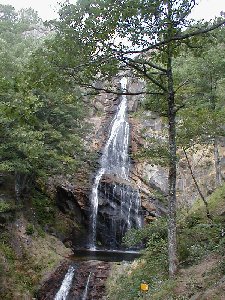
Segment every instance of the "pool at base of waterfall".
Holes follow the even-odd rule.
[[[88,249],[75,249],[74,251],[74,255],[73,255],[69,258],[74,261],[84,261],[93,260],[110,262],[131,261],[141,256],[141,253],[138,251],[126,250],[128,251],[118,250],[97,249],[92,250]]]

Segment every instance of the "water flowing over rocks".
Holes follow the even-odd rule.
[[[146,177],[145,166],[134,158],[135,152],[145,143],[140,133],[140,126],[136,119],[125,114],[135,112],[143,96],[142,95],[136,96],[129,95],[120,97],[110,94],[101,94],[94,99],[93,104],[94,109],[93,114],[89,121],[94,123],[92,135],[87,137],[87,144],[91,149],[97,153],[97,159],[99,156],[99,163],[95,167],[100,169],[95,172],[95,176],[92,180],[93,184],[91,193],[89,184],[88,188],[82,186],[82,184],[64,184],[58,185],[57,192],[57,205],[63,213],[70,215],[78,223],[85,229],[81,231],[74,230],[72,242],[74,247],[81,248],[88,246],[87,236],[91,234],[87,232],[87,227],[92,228],[92,241],[88,242],[93,246],[97,240],[97,246],[112,248],[121,248],[122,237],[129,228],[133,227],[137,228],[142,225],[144,216],[147,222],[154,220],[154,218],[166,212],[163,204],[159,202],[150,189],[150,180],[153,187],[155,182],[160,183],[162,187],[166,186],[165,182],[161,183],[159,179],[160,174],[154,177],[149,178],[149,183],[142,177]],[[137,91],[142,91],[145,84],[131,77],[123,85],[122,89],[127,88],[131,93]],[[115,79],[114,86],[121,90],[121,78]]]
[[[133,190],[131,191],[129,186],[121,185],[114,182],[112,189],[102,189],[102,178],[106,173],[129,181],[130,160],[129,157],[129,143],[130,129],[127,114],[127,96],[123,94],[120,98],[120,102],[110,124],[109,131],[99,162],[99,167],[92,186],[91,200],[92,210],[90,226],[90,248],[95,249],[98,236],[101,240],[100,242],[111,249],[115,249],[120,247],[123,237],[127,230],[133,227],[137,228],[141,227],[140,200],[138,191]],[[127,91],[127,84],[128,80],[125,76],[120,79],[120,89],[123,93]],[[99,213],[99,197],[101,193],[101,199],[105,198],[109,201],[103,201],[101,202],[107,205],[104,205],[103,215]],[[114,198],[114,189],[116,192]],[[102,218],[101,222],[98,221]],[[104,234],[100,236],[104,231]]]
[[[105,174],[102,178],[100,182],[98,192],[99,196],[98,213],[97,235],[97,239],[107,247],[107,248],[112,249],[121,248],[122,238],[127,230],[131,228],[137,228],[141,227],[142,218],[141,217],[141,209],[139,201],[140,196],[136,186],[131,184],[131,182],[125,179],[116,176]]]
[[[38,300],[54,300],[56,296],[66,275],[70,267],[74,267],[74,271],[71,283],[69,287],[68,294],[66,298],[68,300],[89,300],[96,299],[94,300],[102,299],[105,294],[105,283],[110,271],[111,263],[98,261],[78,262],[72,262],[64,261],[53,273],[50,277],[43,282],[38,292],[37,297]]]

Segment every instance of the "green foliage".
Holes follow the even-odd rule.
[[[221,243],[222,239],[221,234],[221,229],[222,229],[221,225],[202,224],[198,224],[192,227],[180,228],[178,236],[178,250],[180,261],[184,264],[191,264],[196,263],[211,252],[213,251],[217,251],[218,247],[222,250]]]
[[[51,225],[55,223],[55,209],[56,209],[52,199],[43,194],[39,193],[36,192],[34,196],[32,198],[32,205],[34,209],[35,213],[35,220],[36,220],[38,224],[40,224],[43,229],[46,225]]]
[[[138,243],[145,241],[146,247],[143,254],[143,258],[144,258],[152,276],[156,276],[160,268],[162,273],[167,271],[167,258],[168,260],[167,253],[167,221],[163,218],[161,218],[147,225],[142,229],[136,230],[132,230],[128,232],[124,239],[127,246],[132,246]]]
[[[130,247],[141,243],[139,242],[145,241],[146,248],[143,252],[140,260],[136,261],[130,266],[128,265],[122,273],[118,275],[108,283],[109,299],[115,300],[118,299],[128,300],[141,299],[140,285],[143,280],[149,284],[150,289],[147,294],[148,298],[152,296],[153,291],[160,289],[162,283],[167,277],[168,260],[167,253],[167,224],[166,220],[162,218],[146,226],[142,229],[136,230],[130,230],[125,237],[125,243]]]
[[[34,292],[39,288],[39,285],[45,274],[47,274],[59,264],[63,256],[57,254],[57,246],[61,253],[67,254],[68,253],[67,249],[62,246],[59,246],[57,239],[45,234],[40,234],[40,227],[35,225],[35,235],[34,232],[34,224],[23,222],[24,218],[18,220],[22,227],[26,226],[26,234],[29,234],[29,240],[32,244],[27,245],[26,240],[21,238],[21,230],[18,230],[17,226],[10,226],[6,229],[1,228],[0,249],[0,299],[8,300],[13,299],[20,299],[31,298],[34,296]],[[39,235],[36,234],[37,231]]]
[[[12,208],[10,204],[4,201],[0,201],[0,213],[5,212],[7,212],[11,210]]]
[[[179,114],[180,119],[178,125],[178,137],[177,141],[179,146],[183,146],[187,148],[197,144],[212,144],[215,136],[220,136],[222,133],[222,129],[221,125],[223,122],[225,115],[225,111],[222,109],[213,111],[209,108],[205,107],[199,107],[195,112],[191,106],[183,110]]]
[[[80,105],[72,95],[65,95],[63,96],[58,93],[53,101],[53,95],[47,99],[35,96],[16,99],[10,103],[3,102],[2,107],[3,130],[4,142],[1,146],[0,151],[3,158],[1,165],[1,171],[18,171],[24,173],[32,173],[35,175],[51,174],[69,172],[74,172],[76,167],[79,165],[78,158],[80,159],[82,153],[85,157],[82,146],[81,135],[84,130],[79,115],[81,111]]]
[[[224,90],[224,71],[225,58],[223,49],[225,48],[224,41],[221,40],[221,35],[224,35],[225,31],[223,27],[219,31],[215,31],[211,37],[212,41],[206,40],[201,52],[196,56],[191,50],[187,53],[183,53],[174,61],[174,74],[175,82],[179,82],[183,79],[183,85],[181,85],[177,92],[177,98],[184,104],[184,108],[179,112],[178,131],[178,144],[186,147],[187,148],[198,143],[212,143],[213,139],[217,136],[223,135],[223,131],[222,124],[224,124],[225,111],[224,108],[224,93],[221,91]]]
[[[218,188],[207,198],[208,206],[210,212],[212,216],[215,223],[218,224],[224,224],[225,221],[222,212],[224,211],[225,193],[225,184],[222,185],[222,186]],[[202,199],[198,199],[190,210],[188,217],[191,223],[193,219],[193,223],[195,218],[197,223],[202,223],[204,219],[205,215],[204,209],[204,205],[201,200]]]
[[[83,163],[88,155],[83,146],[83,138],[88,128],[84,119],[89,110],[83,105],[81,93],[75,86],[71,80],[67,81],[62,72],[58,72],[50,62],[51,58],[47,51],[42,55],[46,48],[42,46],[43,40],[32,37],[29,33],[36,26],[44,26],[35,12],[29,9],[17,12],[11,7],[1,5],[0,34],[2,41],[0,52],[2,59],[0,63],[0,116],[1,120],[0,131],[1,142],[0,151],[1,160],[0,167],[1,172],[12,172],[25,175],[30,182],[39,176],[44,177],[54,174],[72,174]],[[38,46],[40,50],[36,52]]]
[[[5,242],[1,242],[0,247],[1,250],[4,254],[7,259],[12,265],[15,262],[16,258],[16,256],[10,244],[9,244]]]
[[[169,153],[167,145],[167,140],[160,138],[155,138],[151,137],[153,138],[145,138],[145,142],[147,143],[148,147],[143,147],[135,156],[136,158],[143,159],[151,159],[151,163],[157,164],[163,166],[168,166],[169,160]]]
[[[26,230],[26,234],[29,235],[33,235],[35,231],[34,226],[33,224],[29,223],[28,225],[27,223]]]
[[[147,239],[147,240],[152,239],[150,240],[154,243],[158,240],[162,239],[166,240],[167,236],[167,222],[165,218],[160,218],[155,221],[147,225],[140,229],[132,229],[128,231],[124,238],[124,243],[129,247],[135,246],[136,245]]]

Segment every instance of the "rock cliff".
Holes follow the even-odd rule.
[[[161,143],[166,143],[166,125],[162,118],[152,112],[148,111],[139,110],[140,105],[143,100],[143,95],[127,95],[130,130],[129,152],[130,160],[130,166],[129,183],[120,181],[119,184],[124,187],[137,187],[139,191],[141,199],[141,213],[145,218],[145,222],[151,222],[156,217],[167,213],[167,168],[161,163],[162,159],[159,154],[157,160],[145,159],[140,159],[137,154],[145,147],[151,148],[151,144],[148,140],[154,139]],[[78,219],[86,229],[85,235],[88,234],[88,224],[90,217],[90,197],[91,185],[94,179],[94,175],[98,168],[98,159],[101,155],[109,133],[110,124],[120,102],[120,96],[107,93],[103,93],[93,98],[86,101],[90,101],[90,117],[89,121],[92,126],[92,131],[86,139],[86,145],[96,153],[96,161],[95,168],[86,174],[86,183],[85,188],[82,182],[74,180],[72,190],[66,186],[59,187],[57,202],[61,210],[66,213],[72,211],[76,212],[74,217]],[[117,195],[112,193],[115,181],[115,179],[109,176],[102,179],[99,190],[100,197],[98,219],[98,236],[99,242],[108,246],[116,241],[113,240],[117,234],[113,237],[107,237],[105,228],[110,227],[112,220],[116,221],[118,214],[117,201]],[[202,192],[206,196],[212,192],[215,188],[215,172],[213,152],[213,148],[197,145],[192,153],[189,154],[190,161]],[[177,190],[178,202],[180,206],[188,208],[199,195],[190,173],[186,159],[182,151],[178,149],[178,167]],[[128,80],[128,91],[131,93],[143,91],[144,87],[144,83],[131,77]],[[219,153],[221,158],[224,157],[224,145],[220,142]],[[119,89],[119,78],[114,80],[114,86]],[[104,196],[105,190],[108,197]],[[102,87],[102,82],[98,84]],[[224,165],[222,172],[224,175]],[[81,242],[82,246],[86,243]]]

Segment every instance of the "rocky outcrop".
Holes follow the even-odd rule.
[[[154,148],[152,142],[155,141],[160,146],[166,143],[166,138],[167,134],[166,125],[161,118],[154,113],[150,112],[143,112],[143,113],[131,118],[130,122],[132,125],[132,131],[131,135],[132,139],[131,144],[132,153],[137,153],[145,147],[148,151],[153,153]],[[144,181],[147,185],[149,190],[154,198],[157,198],[159,203],[166,205],[167,185],[167,181],[168,173],[163,160],[163,154],[159,150],[158,157],[156,156],[150,159],[134,159],[138,155],[134,155],[133,173]],[[196,178],[203,194],[207,197],[216,187],[215,160],[213,146],[207,145],[195,145],[188,153],[189,159]],[[178,204],[181,206],[190,207],[192,204],[199,196],[198,192],[190,172],[187,161],[182,150],[178,150],[177,183],[177,194]],[[225,155],[224,139],[221,138],[219,144],[219,153],[222,178],[224,177],[225,169],[223,162]]]
[[[82,188],[71,185],[64,186],[58,186],[57,189],[56,199],[56,203],[60,211],[64,214],[68,215],[73,222],[70,236],[64,237],[64,242],[69,241],[78,248],[87,247],[88,241],[89,227],[90,211],[89,190],[82,189]]]

